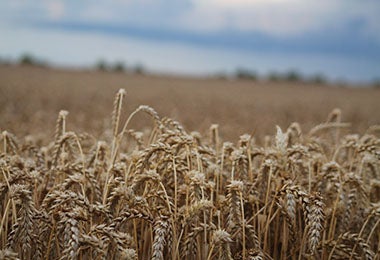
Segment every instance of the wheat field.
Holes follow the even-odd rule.
[[[43,135],[53,136],[55,120],[60,110],[70,111],[69,127],[76,132],[87,132],[99,138],[110,128],[110,111],[109,106],[113,101],[114,94],[121,88],[125,89],[129,96],[122,115],[123,121],[136,108],[142,104],[151,106],[161,115],[179,121],[189,132],[194,131],[206,134],[211,124],[218,124],[221,138],[236,143],[240,136],[246,133],[256,136],[258,143],[267,135],[275,135],[277,125],[286,129],[292,122],[298,122],[307,132],[317,124],[325,121],[328,114],[335,108],[341,108],[343,120],[351,123],[350,132],[363,134],[372,125],[380,124],[380,88],[348,88],[337,85],[332,86],[286,82],[244,81],[209,79],[195,79],[187,77],[178,77],[143,75],[131,75],[120,73],[105,73],[92,71],[62,70],[27,67],[12,67],[0,66],[0,129],[16,133],[19,136],[41,136],[41,142],[48,139]],[[131,123],[131,128],[143,130],[150,123],[147,117],[141,116]]]
[[[172,259],[380,259],[380,146],[378,118],[375,103],[374,99],[362,100],[362,95],[376,96],[376,91],[339,89],[340,93],[354,91],[359,97],[351,96],[351,106],[357,97],[363,104],[356,114],[348,112],[350,121],[346,120],[344,102],[338,100],[337,105],[343,105],[342,109],[319,106],[324,118],[317,113],[304,124],[293,122],[285,126],[294,115],[282,119],[278,124],[263,120],[262,128],[241,133],[247,126],[230,125],[225,129],[222,124],[211,124],[201,132],[203,122],[195,122],[206,117],[203,113],[240,113],[223,108],[220,102],[210,101],[212,106],[218,105],[211,111],[189,111],[196,114],[188,119],[186,127],[171,114],[164,114],[147,105],[141,104],[130,110],[134,91],[113,88],[97,95],[101,96],[113,90],[113,95],[107,98],[108,106],[95,102],[99,96],[87,96],[91,101],[83,105],[94,103],[89,114],[81,115],[73,100],[85,90],[69,88],[71,95],[60,99],[63,107],[70,105],[69,111],[44,111],[43,105],[55,104],[53,96],[69,93],[53,87],[51,95],[39,95],[26,87],[38,81],[35,72],[26,69],[18,72],[36,76],[27,79],[28,83],[3,83],[2,91],[16,84],[18,88],[6,92],[8,96],[14,95],[13,102],[25,102],[26,109],[9,106],[9,100],[3,100],[1,127],[0,168],[0,259]],[[43,122],[45,115],[47,119],[55,112],[55,135],[49,135]],[[11,82],[12,69],[3,69],[3,82]],[[325,87],[313,86],[313,96],[324,91]],[[267,115],[276,115],[276,104],[272,103]],[[242,95],[234,104],[240,103],[239,109],[243,109],[245,100]],[[278,98],[288,89],[271,88],[280,92],[273,96]],[[174,100],[169,90],[161,101]],[[152,90],[152,99],[158,99],[160,90]],[[27,102],[38,98],[45,98],[45,103]],[[99,128],[86,133],[79,130],[87,127]],[[63,72],[61,84],[70,85],[71,78],[65,81]],[[201,105],[211,96],[199,96]],[[295,114],[308,112],[289,107]],[[240,120],[238,114],[233,120]],[[334,89],[326,93],[338,92]],[[196,88],[188,91],[201,91]]]

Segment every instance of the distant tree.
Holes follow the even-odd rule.
[[[106,71],[108,68],[108,66],[106,62],[104,61],[106,60],[101,59],[96,63],[95,68],[100,71]]]
[[[239,68],[241,69],[237,69],[236,74],[235,73],[236,78],[240,79],[251,80],[257,80],[258,77],[256,72],[251,71],[247,69]]]
[[[37,63],[36,59],[31,55],[27,53],[26,53],[22,55],[21,55],[19,59],[19,64],[22,65],[36,65]]]
[[[319,84],[326,84],[327,80],[325,76],[321,74],[317,74],[315,75],[311,77],[310,77],[309,81],[312,83]]]
[[[285,80],[293,82],[300,81],[302,80],[302,78],[299,73],[293,70],[291,71],[290,71],[284,75],[284,78]]]
[[[371,85],[375,88],[376,88],[380,89],[380,77],[379,79],[375,79],[373,80]]]
[[[136,74],[141,75],[145,74],[145,70],[143,66],[144,65],[138,64],[134,66],[133,72]]]
[[[281,79],[281,75],[280,75],[276,72],[270,72],[267,77],[268,80],[274,82],[280,81]]]
[[[36,57],[28,53],[26,53],[21,55],[18,62],[20,65],[33,66],[44,67],[48,67],[49,65],[47,62],[36,58]]]
[[[112,71],[117,72],[124,72],[125,70],[125,66],[123,62],[117,62],[113,65],[112,70]]]

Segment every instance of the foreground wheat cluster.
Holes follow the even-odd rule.
[[[169,118],[162,118],[149,106],[141,106],[131,114],[125,123],[121,122],[122,106],[126,91],[120,90],[116,95],[112,120],[112,131],[101,142],[86,134],[77,134],[66,129],[67,111],[61,111],[58,117],[55,138],[49,145],[42,146],[31,136],[21,142],[11,133],[3,131],[0,159],[0,259],[111,259],[334,259],[380,259],[380,140],[375,136],[380,127],[371,127],[365,135],[344,135],[344,129],[350,125],[341,121],[340,111],[335,109],[326,121],[303,134],[298,123],[294,123],[284,132],[278,126],[276,136],[266,138],[260,147],[250,135],[242,135],[237,144],[220,141],[217,124],[212,126],[206,138],[197,132],[187,133],[179,123]],[[129,123],[139,113],[147,113],[152,119],[152,128],[144,133],[129,129]]]

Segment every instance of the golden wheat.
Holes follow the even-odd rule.
[[[54,140],[44,147],[31,136],[20,141],[11,133],[3,131],[1,137],[2,145],[0,157],[0,259],[145,259],[334,259],[380,259],[380,196],[379,191],[380,141],[373,126],[364,136],[345,134],[349,124],[342,121],[342,112],[337,108],[328,116],[327,121],[315,127],[305,135],[299,123],[294,123],[285,131],[278,127],[275,135],[267,137],[263,146],[257,145],[253,135],[242,135],[236,145],[224,141],[219,137],[218,125],[212,125],[208,136],[203,137],[199,132],[187,133],[181,124],[169,118],[161,118],[155,110],[147,106],[139,106],[122,125],[121,120],[125,90],[120,90],[116,95],[111,123],[111,133],[99,141],[87,134],[78,134],[67,130],[66,121],[70,119],[66,111],[59,112]],[[147,113],[153,120],[151,131],[128,129],[129,123],[140,112]]]

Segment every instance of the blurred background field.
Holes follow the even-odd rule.
[[[182,122],[188,131],[198,131],[206,135],[211,124],[219,124],[221,137],[226,140],[236,141],[241,134],[248,133],[260,138],[267,134],[275,134],[275,124],[285,128],[293,122],[299,122],[305,132],[314,126],[325,121],[329,112],[335,108],[342,108],[342,121],[352,123],[351,131],[364,133],[369,126],[380,123],[380,89],[375,87],[369,88],[359,88],[345,86],[298,82],[239,79],[199,78],[87,70],[56,69],[31,66],[0,66],[0,129],[10,131],[19,136],[31,135],[44,137],[54,135],[55,122],[60,109],[69,110],[68,129],[92,134],[99,137],[110,127],[111,115],[114,96],[119,88],[126,88],[127,95],[123,119],[141,104],[152,106],[163,117],[170,117]],[[141,130],[152,125],[150,119],[144,116],[138,116],[132,123],[131,127]]]

